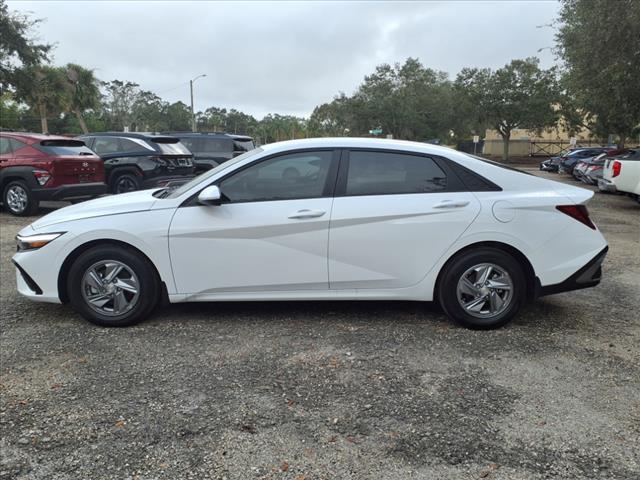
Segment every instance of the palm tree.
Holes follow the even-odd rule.
[[[64,71],[60,68],[43,65],[37,65],[22,69],[19,73],[19,80],[16,87],[16,98],[24,102],[40,114],[42,133],[48,133],[48,123],[47,118],[50,113],[58,114],[64,110],[64,106],[69,102],[65,82]]]
[[[68,109],[75,114],[82,130],[86,135],[89,131],[82,115],[84,111],[91,109],[95,109],[100,106],[101,94],[98,86],[98,82],[94,75],[93,71],[76,64],[69,63],[64,67],[69,88],[68,105]]]

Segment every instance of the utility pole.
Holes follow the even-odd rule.
[[[202,74],[194,78],[189,81],[190,85],[190,96],[191,114],[192,132],[196,132],[197,129],[196,122],[194,107],[194,102],[193,85],[196,80],[202,77],[206,77],[206,74]]]

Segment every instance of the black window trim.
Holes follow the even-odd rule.
[[[337,182],[338,172],[342,159],[341,160],[342,151],[340,148],[326,147],[322,148],[304,148],[275,153],[261,158],[236,169],[209,183],[201,188],[182,203],[179,208],[183,207],[202,206],[197,199],[201,191],[210,186],[218,186],[225,180],[238,173],[263,162],[277,157],[299,153],[322,152],[332,152],[331,164],[327,173],[327,177],[323,191],[321,196],[315,197],[298,197],[282,199],[269,199],[233,202],[223,197],[221,205],[231,205],[252,203],[275,202],[310,199],[333,198]]]
[[[441,193],[465,192],[470,191],[455,172],[448,164],[449,160],[439,156],[426,153],[395,149],[373,148],[345,148],[342,155],[334,197],[384,196],[389,195],[419,195]],[[363,152],[386,153],[402,154],[427,158],[433,161],[445,174],[447,178],[447,183],[446,187],[440,190],[428,192],[409,192],[387,193],[365,194],[346,194],[346,189],[350,156],[350,152]]]

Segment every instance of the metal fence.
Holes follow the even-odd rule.
[[[606,146],[606,142],[589,141],[591,140],[580,141],[573,145],[568,141],[555,141],[531,140],[529,147],[529,156],[535,157],[538,156],[560,156],[572,148],[578,148]]]

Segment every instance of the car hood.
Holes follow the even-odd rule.
[[[31,224],[34,229],[38,229],[65,222],[89,218],[135,212],[149,210],[157,200],[152,194],[157,190],[151,189],[103,197],[62,208],[42,217]]]

